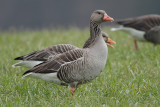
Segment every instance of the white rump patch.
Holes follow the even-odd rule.
[[[12,67],[21,66],[29,68],[32,68],[37,65],[43,62],[44,61],[21,61],[13,65],[12,66]]]
[[[146,41],[144,37],[145,32],[143,31],[137,30],[133,28],[120,26],[119,28],[111,28],[111,31],[115,31],[122,30],[130,33],[131,36],[136,40],[142,41]]]
[[[123,30],[120,28],[112,28],[109,30],[114,31]]]

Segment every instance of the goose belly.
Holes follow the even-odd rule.
[[[129,32],[132,37],[136,40],[141,41],[146,41],[144,37],[145,32],[143,31],[137,30],[132,28],[126,27],[123,28],[123,29]]]
[[[121,26],[118,28],[112,28],[111,31],[115,31],[120,30],[124,31],[129,32],[132,37],[136,40],[142,41],[146,41],[146,39],[144,37],[145,32],[143,31],[137,30],[129,27],[125,27]]]
[[[101,72],[104,68],[106,63],[107,58],[104,57],[103,59],[97,57],[96,59],[95,56],[93,60],[93,58],[88,59],[91,61],[88,61],[88,69],[85,70],[85,75],[86,73],[85,78],[86,79],[91,80],[97,77]]]
[[[85,79],[90,80],[91,80],[97,77],[101,72],[104,68],[107,60],[108,53],[108,49],[106,44],[103,39],[104,38],[99,38],[99,39],[95,45],[90,49],[88,53],[88,57],[86,63],[87,61],[85,72],[84,70],[85,74]]]
[[[59,85],[63,82],[59,80],[57,76],[57,72],[55,73],[48,73],[44,74],[40,73],[30,73],[24,76],[23,78],[28,76],[41,79],[48,82],[52,82],[56,84],[60,84]]]
[[[138,30],[132,29],[130,32],[131,36],[136,40],[141,41],[146,41],[145,37],[144,39],[144,34],[146,34],[142,31],[140,31]]]
[[[85,62],[86,62],[85,65],[84,69],[81,73],[80,71],[81,75],[80,73],[80,78],[81,80],[90,81],[97,77],[101,72],[104,68],[106,63],[108,51],[105,51],[105,55],[97,55],[95,56],[91,54],[88,56]]]

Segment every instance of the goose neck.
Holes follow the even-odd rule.
[[[90,21],[90,35],[91,39],[95,39],[96,37],[100,35],[101,31],[101,29],[100,24],[98,24],[92,21]]]
[[[99,37],[101,34],[101,29],[100,25],[91,21],[90,22],[90,37],[89,38],[85,43],[83,47],[84,48],[89,48],[94,45],[95,42],[98,36]]]

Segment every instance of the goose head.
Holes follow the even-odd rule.
[[[90,20],[98,24],[99,24],[105,21],[114,21],[114,19],[107,15],[105,11],[103,10],[95,10],[92,14],[90,19],[92,19]]]
[[[114,46],[110,43],[116,44],[116,42],[110,39],[106,33],[104,32],[102,32],[102,36],[104,40],[108,46],[113,48]]]

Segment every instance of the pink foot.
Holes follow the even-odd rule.
[[[71,93],[73,97],[73,94],[76,88],[75,87],[71,87]]]

